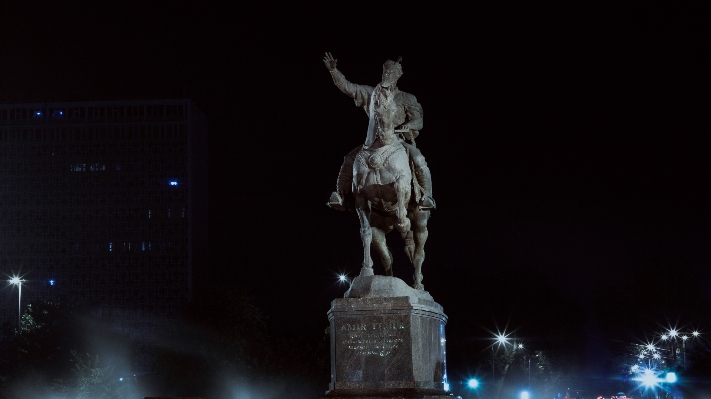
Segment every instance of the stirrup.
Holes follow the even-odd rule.
[[[343,200],[339,193],[337,192],[333,192],[330,197],[329,200],[326,205],[332,209],[339,211],[345,211],[346,209],[344,205]]]
[[[428,195],[424,195],[420,200],[418,204],[419,209],[422,210],[431,210],[436,209],[436,203],[434,199],[430,196]]]

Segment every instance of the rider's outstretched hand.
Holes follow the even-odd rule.
[[[328,52],[324,53],[326,54],[323,60],[326,66],[329,70],[330,71],[336,70],[337,60],[333,58],[331,54]]]

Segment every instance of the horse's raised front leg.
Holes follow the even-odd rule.
[[[396,212],[397,219],[396,228],[401,233],[404,239],[411,227],[410,221],[407,217],[407,205],[410,200],[411,192],[410,181],[411,177],[407,175],[403,175],[398,177],[394,185],[397,197]]]
[[[362,276],[370,276],[374,275],[373,270],[373,262],[371,258],[370,250],[372,239],[372,229],[370,223],[370,207],[367,200],[360,193],[356,197],[356,210],[361,224],[360,233],[364,250],[364,258],[362,268],[359,275]]]
[[[380,256],[385,272],[386,276],[393,276],[393,272],[392,268],[393,258],[391,253],[387,247],[386,240],[385,232],[379,228],[374,226],[371,226],[373,242],[372,240],[372,246],[377,252]]]

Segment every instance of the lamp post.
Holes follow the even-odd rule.
[[[18,287],[18,332],[20,328],[21,330],[21,293],[22,283],[26,281],[17,276],[15,276],[8,280],[10,284],[19,286]]]
[[[492,382],[496,381],[495,380],[495,352],[494,345],[498,342],[498,346],[504,345],[505,346],[508,341],[508,337],[507,336],[504,331],[504,333],[499,333],[499,334],[495,336],[496,341],[498,341],[493,345],[492,346]]]
[[[681,339],[682,343],[682,367],[686,370],[686,358],[685,354],[686,350],[686,341],[690,338],[698,338],[700,334],[699,332],[695,330],[689,333],[680,331],[675,328],[670,328],[667,332],[662,334],[660,338],[663,341],[669,341],[671,344],[671,348],[673,360],[676,365],[677,361],[677,350],[678,346],[677,339]]]

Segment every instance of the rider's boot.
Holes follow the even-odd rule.
[[[427,166],[423,166],[415,165],[415,173],[417,180],[418,184],[423,188],[424,194],[420,200],[418,205],[421,210],[430,210],[436,208],[436,204],[432,196],[432,183],[430,170]]]

